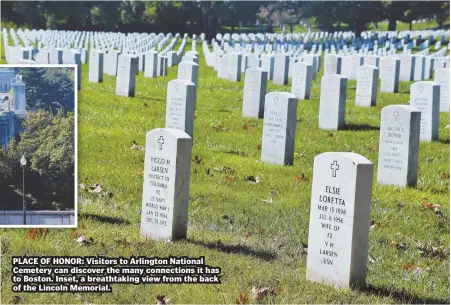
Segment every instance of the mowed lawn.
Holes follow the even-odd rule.
[[[394,104],[408,104],[410,83],[401,81],[399,94],[377,94],[377,107],[361,108],[354,106],[356,81],[348,81],[345,130],[336,131],[319,130],[318,123],[321,71],[312,85],[311,99],[298,102],[294,166],[275,166],[259,162],[263,120],[241,118],[244,78],[237,83],[216,78],[217,73],[205,63],[200,42],[196,50],[200,53],[199,86],[197,92],[197,111],[194,130],[193,160],[196,155],[201,161],[192,163],[189,211],[188,240],[168,243],[141,240],[139,236],[144,158],[144,151],[130,149],[134,140],[145,146],[145,132],[165,126],[166,88],[168,81],[177,78],[177,67],[169,68],[168,76],[150,79],[138,74],[135,98],[115,96],[115,78],[105,75],[103,84],[88,83],[88,65],[83,65],[82,88],[79,92],[78,181],[86,185],[99,184],[112,196],[101,196],[79,189],[79,227],[77,231],[70,229],[52,229],[47,235],[27,238],[27,229],[0,230],[3,256],[1,268],[1,303],[12,303],[15,295],[21,297],[20,304],[118,304],[122,303],[155,304],[157,295],[165,295],[174,303],[233,303],[237,301],[255,303],[449,303],[449,178],[450,172],[449,113],[440,113],[440,141],[420,144],[418,185],[414,188],[400,188],[376,184],[381,107]],[[306,281],[306,261],[313,160],[318,153],[331,152],[353,152],[363,155],[374,163],[374,175],[367,290],[338,289]],[[53,255],[126,257],[133,256],[205,256],[208,265],[222,268],[222,285],[113,285],[113,292],[102,294],[89,293],[43,294],[12,293],[10,257],[14,255]],[[273,294],[254,300],[251,293],[253,287],[272,287]],[[95,241],[89,246],[79,246],[73,239],[83,234]],[[268,91],[289,91],[291,87],[268,83]],[[259,183],[250,183],[249,175],[259,179]],[[192,48],[190,40],[185,50]]]

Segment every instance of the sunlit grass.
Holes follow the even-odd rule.
[[[363,155],[375,164],[374,181],[376,181],[381,107],[393,104],[408,104],[410,83],[401,82],[398,94],[378,93],[377,106],[372,108],[354,107],[355,81],[348,81],[346,120],[349,130],[329,131],[318,129],[318,115],[321,71],[312,85],[311,100],[298,102],[294,166],[274,166],[261,163],[259,146],[262,135],[262,120],[241,118],[244,82],[234,83],[217,78],[215,71],[206,65],[199,42],[197,50],[200,54],[199,87],[197,91],[197,113],[195,121],[193,155],[203,159],[199,165],[192,162],[189,215],[188,240],[171,243],[139,240],[144,152],[130,149],[133,140],[145,146],[145,133],[152,129],[164,127],[167,82],[177,77],[177,67],[169,68],[168,76],[150,79],[144,78],[142,71],[137,77],[136,98],[124,98],[115,95],[115,78],[105,75],[103,84],[88,83],[88,65],[83,66],[82,89],[79,93],[79,182],[88,185],[98,183],[113,194],[113,198],[96,196],[79,190],[79,233],[94,238],[94,245],[80,248],[72,241],[74,237],[71,229],[52,230],[47,237],[27,241],[27,230],[0,230],[3,248],[1,303],[12,303],[14,295],[20,295],[24,304],[86,304],[155,303],[155,295],[164,294],[174,303],[234,303],[240,292],[250,292],[253,286],[264,285],[281,288],[277,295],[253,303],[402,303],[417,302],[436,303],[449,302],[449,128],[449,113],[440,113],[440,142],[420,144],[418,186],[414,188],[399,188],[374,184],[371,219],[376,223],[371,231],[367,283],[375,289],[362,291],[340,290],[306,281],[306,258],[303,244],[307,244],[313,159],[319,153],[331,151],[351,151]],[[124,256],[205,256],[207,265],[222,267],[222,285],[114,285],[112,294],[17,294],[11,292],[10,257],[14,255],[102,255],[111,257]],[[419,244],[445,248],[445,258],[422,256],[417,248]],[[440,204],[443,212],[437,214],[421,205],[425,201]],[[268,91],[289,91],[291,87],[268,83]],[[403,270],[403,265],[415,263],[422,271]],[[250,175],[260,178],[260,183],[252,184],[243,178]],[[219,131],[211,126],[225,126],[225,131]],[[295,179],[302,174],[308,179]]]

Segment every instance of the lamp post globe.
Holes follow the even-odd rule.
[[[25,166],[27,162],[27,161],[24,155],[23,154],[20,160],[20,162],[21,166]]]

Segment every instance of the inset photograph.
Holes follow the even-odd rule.
[[[0,227],[77,227],[76,163],[76,70],[74,65],[43,66],[9,65],[0,65]]]

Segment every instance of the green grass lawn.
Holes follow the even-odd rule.
[[[421,30],[431,29],[435,29],[439,27],[438,23],[434,20],[430,20],[432,21],[420,22],[412,24],[412,31]],[[377,28],[376,28],[374,23],[368,23],[367,30],[376,31],[388,31],[388,22],[379,22]],[[258,26],[252,25],[243,26],[240,32],[245,33],[258,33]],[[396,28],[397,31],[404,31],[409,30],[409,24],[402,22],[398,22]],[[295,25],[293,29],[293,33],[301,33],[308,32],[308,28],[304,26]],[[223,32],[227,32],[231,33],[231,26],[222,26],[221,28]],[[275,33],[281,33],[282,29],[278,26],[274,26],[273,29]],[[285,33],[290,33],[290,28],[287,24],[285,27]],[[321,32],[321,30],[314,27],[311,30],[314,32]],[[239,27],[238,25],[234,28],[234,32],[239,32]],[[446,24],[444,24],[444,29],[449,28],[449,22]],[[343,24],[343,28],[347,26],[346,24]],[[265,23],[264,27],[265,29],[267,25]]]
[[[434,20],[429,20],[431,21],[422,22],[418,22],[414,24],[412,24],[412,31],[430,29],[435,29],[439,27],[438,23]],[[377,29],[373,23],[370,24],[368,28],[370,30],[383,31],[387,31],[388,29],[388,22],[380,22],[379,21]],[[405,23],[399,21],[396,26],[396,30],[399,31],[405,31],[409,30],[409,23]],[[444,28],[449,28],[449,21],[448,24],[444,24]]]
[[[312,85],[311,100],[298,102],[294,166],[275,166],[262,163],[258,147],[261,142],[263,121],[241,117],[244,80],[235,83],[217,78],[215,71],[206,65],[199,43],[197,50],[200,54],[199,86],[197,90],[197,112],[195,121],[193,155],[203,160],[199,164],[192,162],[189,213],[188,240],[175,242],[143,241],[139,236],[144,158],[144,151],[130,149],[133,140],[144,146],[146,131],[165,126],[166,84],[177,76],[177,67],[169,68],[168,77],[144,78],[142,72],[137,76],[136,97],[127,98],[115,96],[115,78],[105,75],[103,84],[88,83],[88,66],[83,64],[82,89],[78,94],[79,111],[78,128],[79,183],[91,184],[98,183],[114,195],[111,199],[79,190],[79,228],[76,234],[70,229],[55,229],[43,238],[27,239],[27,229],[0,230],[3,255],[1,270],[1,303],[12,303],[15,295],[22,297],[20,304],[119,304],[124,303],[153,304],[157,295],[165,295],[174,303],[235,303],[238,296],[248,294],[252,303],[449,303],[449,201],[450,148],[449,141],[449,113],[440,113],[440,141],[420,144],[418,185],[414,188],[400,188],[376,184],[381,107],[393,104],[408,104],[410,83],[401,82],[399,94],[378,93],[376,108],[354,107],[356,81],[348,81],[346,113],[347,128],[338,132],[318,129],[318,114],[322,68]],[[351,151],[362,155],[375,163],[371,218],[374,222],[370,237],[367,290],[338,289],[306,281],[306,260],[305,247],[308,240],[309,209],[311,196],[313,159],[318,154],[331,151],[344,152]],[[222,285],[113,285],[113,292],[102,294],[12,293],[11,286],[10,258],[14,255],[62,255],[123,257],[136,256],[205,256],[207,265],[221,267]],[[250,290],[261,285],[275,288],[276,293],[261,300],[252,300]],[[79,246],[72,240],[77,235],[84,234],[95,241],[91,246]],[[420,254],[421,246],[443,247],[428,256]],[[291,86],[275,85],[269,82],[268,91],[289,91]],[[441,213],[422,206],[428,202],[440,205]],[[260,177],[260,183],[253,184],[245,180],[246,176]]]

